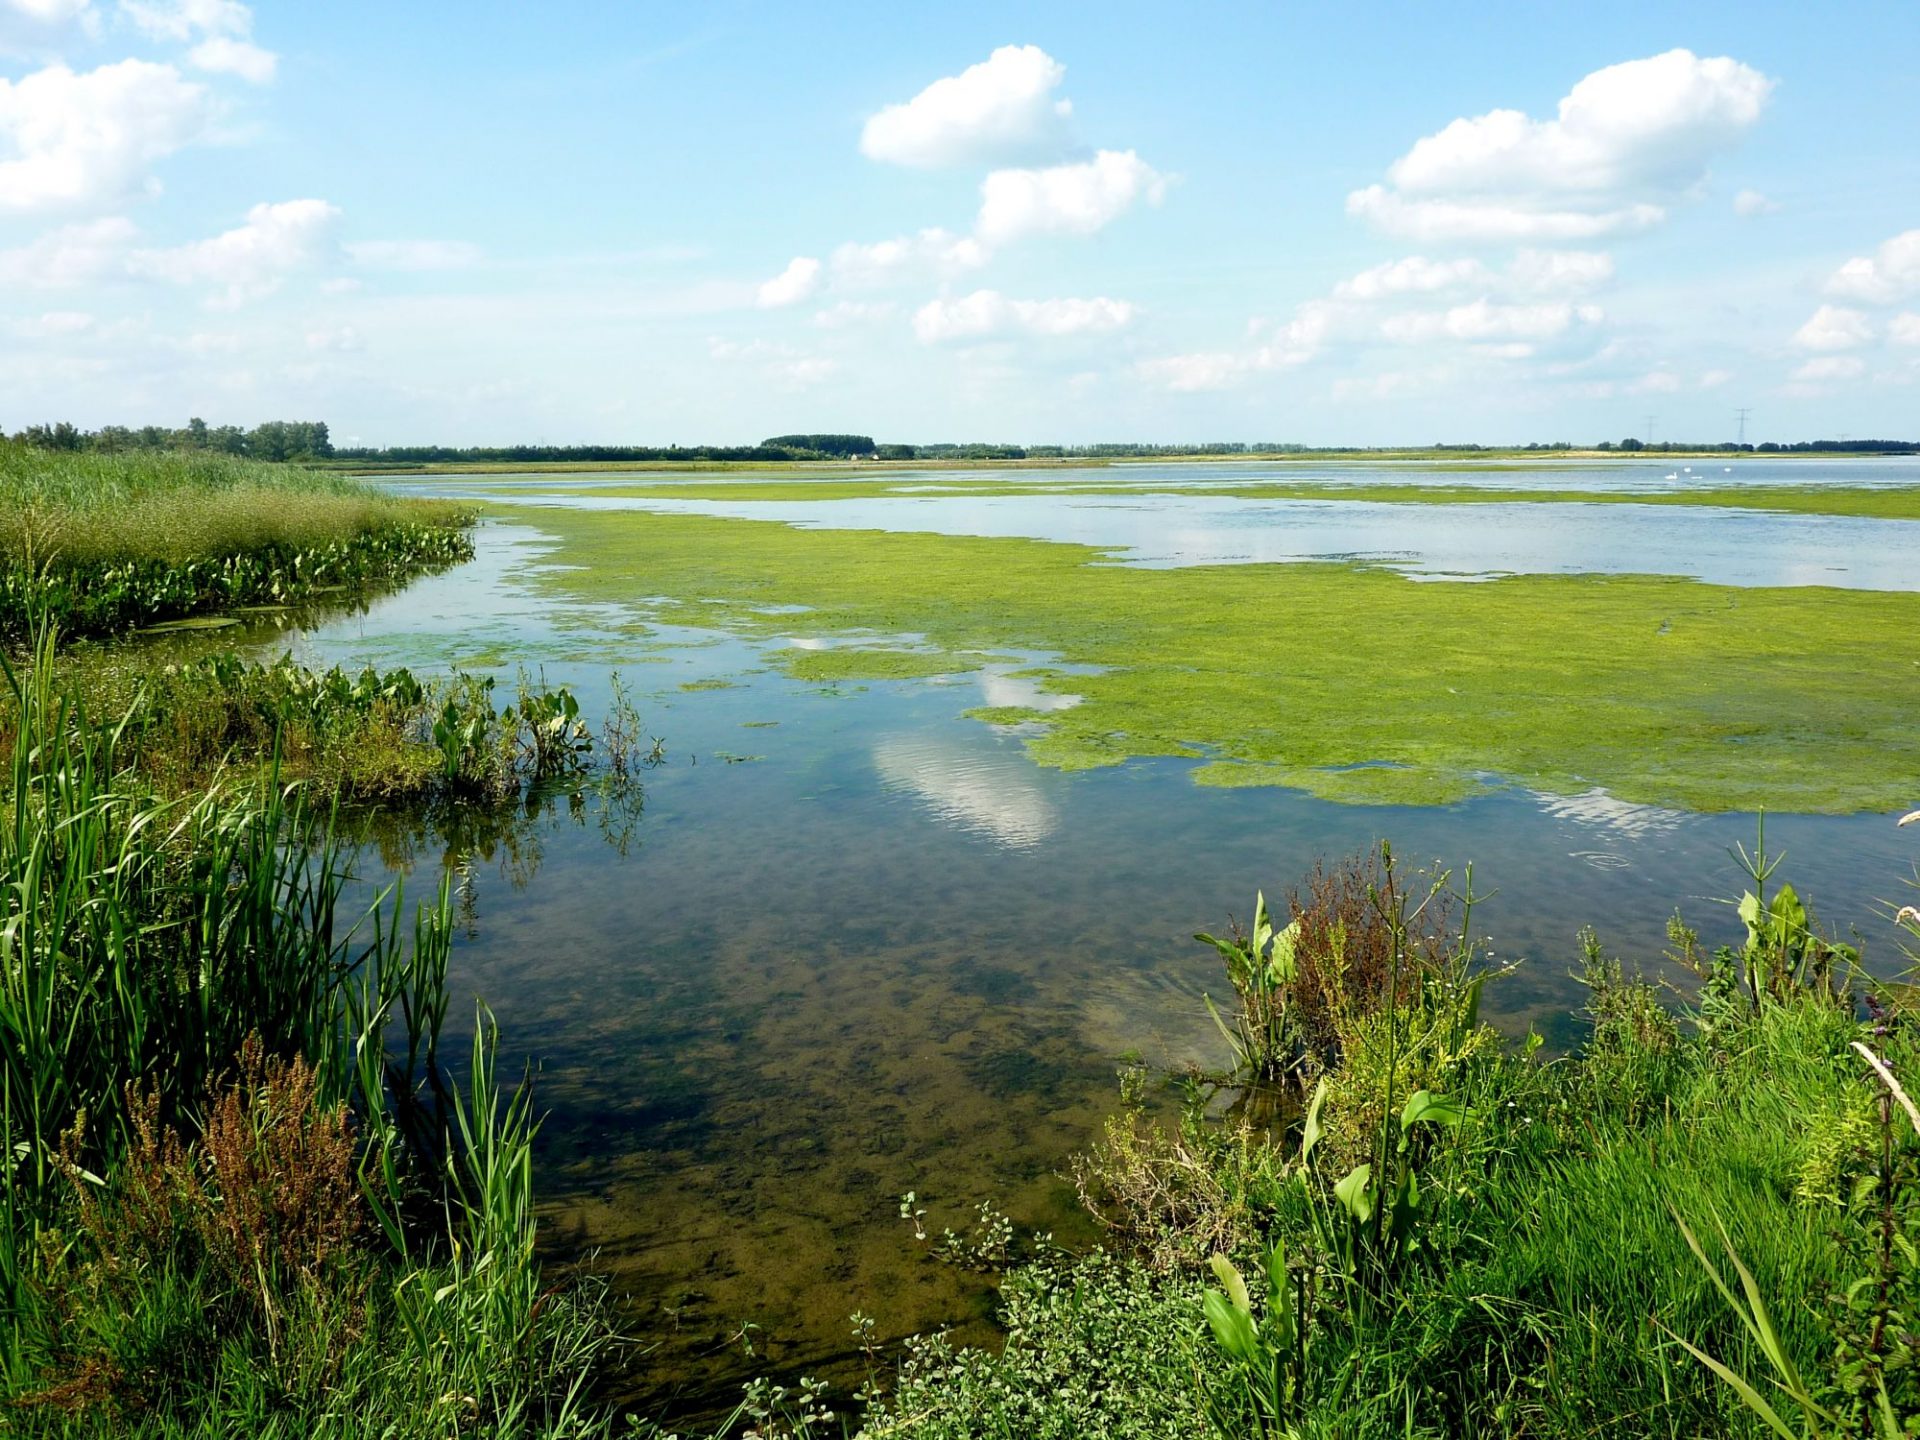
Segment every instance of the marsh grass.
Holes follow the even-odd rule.
[[[573,691],[522,671],[504,704],[494,678],[460,672],[418,678],[407,668],[317,671],[284,656],[272,663],[250,662],[226,652],[150,669],[113,652],[73,651],[54,659],[60,687],[82,698],[76,708],[119,715],[113,758],[157,794],[185,796],[218,784],[301,785],[311,793],[352,807],[356,820],[366,809],[496,810],[536,789],[556,790],[594,782],[638,792],[637,772],[662,762],[665,743],[649,739],[628,693],[617,685],[599,738],[588,729]],[[0,688],[0,746],[6,746],[21,720],[19,699]]]
[[[452,921],[450,887],[409,916],[397,884],[354,913],[345,903],[348,859],[326,812],[293,787],[216,784],[187,799],[155,795],[119,758],[126,723],[95,724],[55,683],[52,640],[44,636],[28,668],[4,670],[16,715],[0,844],[0,1139],[0,1399],[8,1433],[31,1435],[596,1434],[604,1420],[583,1397],[612,1340],[593,1292],[547,1287],[535,1263],[531,1092],[497,1082],[495,1027],[482,1011],[462,1082],[440,1055]]]
[[[73,633],[104,633],[235,605],[278,604],[389,580],[470,557],[469,515],[450,503],[402,500],[360,481],[321,472],[197,452],[140,451],[121,454],[54,452],[0,440],[0,639],[20,640],[30,632],[35,615],[47,614]]]
[[[1171,1120],[1140,1104],[1140,1076],[1129,1075],[1125,1110],[1075,1172],[1126,1258],[1028,1268],[1004,1292],[1011,1340],[1003,1357],[917,1346],[873,1435],[1020,1434],[1446,1436],[1743,1436],[1780,1433],[1700,1356],[1709,1356],[1785,1416],[1829,1434],[1899,1434],[1920,1404],[1920,1282],[1911,1249],[1920,1231],[1920,1137],[1860,1057],[1865,1043],[1890,1073],[1920,1073],[1920,1021],[1868,992],[1865,1006],[1801,901],[1748,902],[1749,944],[1703,959],[1676,923],[1676,944],[1702,971],[1698,997],[1679,997],[1632,974],[1588,932],[1574,958],[1587,988],[1591,1039],[1571,1057],[1487,1044],[1456,966],[1471,915],[1456,910],[1454,941],[1424,958],[1421,984],[1401,986],[1411,940],[1401,925],[1381,982],[1354,981],[1366,1004],[1329,1004],[1335,1042],[1317,1049],[1316,1099],[1257,1128],[1203,1086]],[[1299,891],[1299,910],[1352,916],[1346,897],[1384,894],[1382,879],[1350,864],[1323,869]],[[1201,1293],[1209,1274],[1261,1277],[1277,1253],[1286,1281]],[[1268,1347],[1269,1290],[1288,1306]],[[1759,854],[1740,857],[1750,879],[1769,865]]]

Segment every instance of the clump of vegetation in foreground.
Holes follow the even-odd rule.
[[[1790,886],[1767,893],[1775,861],[1750,856],[1744,944],[1709,954],[1676,918],[1673,955],[1701,976],[1695,1002],[1676,1011],[1583,933],[1579,965],[1593,1030],[1580,1054],[1547,1062],[1535,1042],[1507,1048],[1477,1016],[1488,971],[1471,940],[1471,904],[1450,915],[1446,882],[1408,887],[1383,855],[1318,874],[1275,916],[1259,902],[1251,930],[1206,940],[1225,957],[1233,998],[1219,1013],[1236,1061],[1232,1075],[1189,1078],[1187,1102],[1171,1124],[1146,1109],[1137,1073],[1123,1089],[1130,1103],[1076,1171],[1084,1196],[1112,1228],[1113,1249],[1081,1258],[1050,1252],[1008,1276],[1002,1292],[1009,1339],[999,1356],[913,1341],[892,1392],[867,1414],[873,1437],[1762,1435],[1895,1437],[1920,1433],[1920,1120],[1898,1077],[1920,1074],[1920,1029],[1892,988],[1867,985],[1852,950],[1822,937]],[[764,1433],[826,1434],[793,1403]]]
[[[467,513],[445,503],[402,500],[340,476],[195,451],[65,452],[0,441],[0,643],[21,641],[45,615],[71,634],[102,634],[235,607],[274,606],[381,584],[471,557]]]
[[[118,727],[89,724],[55,687],[48,642],[30,670],[5,674],[20,723],[5,751],[7,794],[0,835],[0,1311],[0,1406],[9,1435],[589,1435],[605,1427],[582,1395],[612,1341],[594,1294],[543,1284],[534,1257],[530,1095],[505,1095],[495,1078],[493,1024],[482,1012],[463,1081],[441,1056],[451,922],[449,891],[409,918],[397,888],[354,917],[344,903],[345,855],[298,789],[214,786],[191,800],[158,798],[120,763]]]
[[[521,673],[509,699],[498,694],[494,678],[455,671],[444,677],[418,677],[406,668],[313,671],[284,656],[273,663],[247,662],[227,652],[150,670],[73,662],[63,672],[93,711],[121,715],[115,759],[160,794],[186,794],[222,779],[253,777],[303,785],[351,805],[493,808],[534,788],[570,788],[593,777],[619,787],[664,756],[663,742],[645,737],[640,717],[617,673],[611,679],[611,701],[598,736],[589,729],[573,691]],[[0,745],[18,722],[17,708],[0,692]]]

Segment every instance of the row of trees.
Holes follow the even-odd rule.
[[[816,450],[770,443],[751,446],[508,445],[504,446],[474,446],[412,445],[380,447],[340,447],[333,452],[335,458],[374,464],[409,465],[431,463],[602,463],[716,461],[798,461],[840,458]]]
[[[866,435],[828,434],[793,434],[772,437],[762,442],[762,448],[781,448],[810,451],[824,455],[840,457],[868,457],[875,454],[876,446],[872,437]]]
[[[106,426],[96,431],[85,431],[67,422],[29,426],[11,436],[17,442],[49,450],[111,453],[138,450],[182,450],[211,451],[267,461],[307,461],[331,458],[335,453],[324,421],[268,421],[247,430],[233,425],[212,426],[195,416],[183,428]]]
[[[1602,451],[1658,453],[1695,453],[1705,451],[1758,454],[1817,453],[1853,454],[1912,454],[1920,452],[1920,442],[1888,440],[1820,440],[1782,443],[1770,442],[1736,444],[1732,442],[1710,443],[1664,442],[1648,444],[1632,436],[1619,442],[1603,441],[1596,448]]]
[[[65,423],[29,426],[11,436],[14,441],[53,450],[107,452],[148,449],[213,451],[267,461],[347,460],[372,465],[413,465],[429,463],[608,463],[714,461],[804,461],[845,459],[970,461],[1230,456],[1257,454],[1392,453],[1401,447],[1312,447],[1286,442],[1222,442],[1171,444],[1109,443],[1027,446],[997,443],[876,443],[872,436],[845,432],[777,435],[753,446],[552,445],[333,447],[324,421],[269,421],[248,429],[230,425],[211,426],[196,416],[182,428],[106,426],[94,432]],[[1598,443],[1598,451],[1622,453],[1823,453],[1920,454],[1920,442],[1887,440],[1820,440],[1758,444],[1662,442],[1652,445],[1632,437]],[[1470,454],[1507,451],[1562,452],[1575,448],[1570,441],[1517,445],[1435,444],[1432,451]]]

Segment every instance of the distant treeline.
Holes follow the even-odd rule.
[[[29,426],[11,436],[16,442],[53,451],[113,453],[140,450],[210,451],[265,461],[303,461],[329,459],[336,453],[330,442],[328,425],[321,421],[268,421],[249,429],[228,425],[212,427],[196,416],[182,428],[106,426],[97,431],[84,431],[67,422]]]
[[[1711,443],[1662,442],[1651,444],[1629,437],[1619,442],[1603,441],[1596,448],[1603,451],[1662,453],[1687,453],[1705,451],[1770,454],[1801,453],[1886,454],[1911,454],[1920,452],[1920,442],[1888,440],[1820,440],[1782,443],[1768,442],[1737,444],[1731,442]]]
[[[528,445],[482,446],[405,445],[384,447],[337,447],[332,454],[334,459],[379,464],[474,463],[599,463],[723,461],[798,461],[842,458],[815,451],[778,445],[726,446]]]
[[[795,462],[857,459],[878,461],[1175,458],[1284,454],[1339,454],[1568,452],[1578,448],[1570,441],[1534,442],[1525,445],[1437,444],[1427,447],[1308,446],[1292,442],[1094,443],[1075,445],[1025,445],[987,442],[931,443],[878,443],[869,435],[846,433],[799,433],[773,436],[753,446],[550,445],[334,447],[325,421],[270,421],[248,429],[230,425],[212,426],[195,417],[183,428],[110,426],[88,432],[68,423],[32,425],[12,435],[15,441],[52,450],[113,452],[144,449],[213,451],[267,461],[343,461],[367,465],[706,462]],[[1611,453],[1920,454],[1920,442],[1876,439],[1745,443],[1663,441],[1653,445],[1632,437],[1591,447]]]

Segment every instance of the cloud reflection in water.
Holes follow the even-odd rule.
[[[989,839],[1006,848],[1024,850],[1035,848],[1058,828],[1060,815],[1042,789],[1031,762],[1020,751],[985,745],[971,745],[946,737],[900,733],[878,737],[873,748],[874,765],[886,787],[910,793],[941,822]]]

